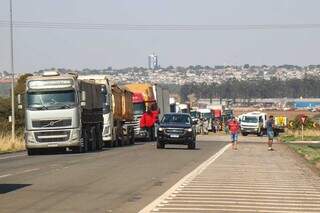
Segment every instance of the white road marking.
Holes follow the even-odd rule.
[[[1,157],[0,160],[11,159],[12,158],[16,158],[20,157],[27,156],[27,154],[23,154],[21,155],[15,155],[11,156]]]
[[[27,169],[20,172],[17,172],[16,175],[27,173],[40,170],[40,168],[35,168],[31,169]]]
[[[181,185],[187,182],[189,182],[193,179],[198,175],[200,174],[211,164],[227,150],[231,145],[232,144],[227,144],[219,151],[204,162],[191,172],[185,176],[181,179],[173,186],[162,195],[155,200],[140,211],[139,213],[147,213],[153,211],[151,210],[155,210],[158,205],[177,190]]]
[[[3,178],[8,177],[13,175],[11,174],[4,174],[6,175],[1,175],[0,178]]]

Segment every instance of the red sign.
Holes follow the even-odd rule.
[[[302,115],[300,119],[301,119],[302,124],[305,124],[306,120],[307,120],[307,116],[306,115]]]

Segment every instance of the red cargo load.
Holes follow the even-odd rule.
[[[217,118],[221,118],[222,114],[221,110],[214,110],[214,117]]]

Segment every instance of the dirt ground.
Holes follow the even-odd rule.
[[[320,114],[320,112],[312,112],[305,110],[286,111],[282,110],[266,110],[262,112],[266,112],[268,115],[279,116],[284,116],[288,117],[289,120],[293,120],[296,116],[300,114],[304,114],[312,118],[315,116]],[[234,114],[237,116],[248,112],[259,111],[259,109],[255,108],[234,108]]]

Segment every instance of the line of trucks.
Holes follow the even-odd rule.
[[[55,71],[46,71],[40,76],[32,76],[27,79],[26,84],[26,90],[24,95],[18,95],[18,108],[25,110],[25,141],[28,155],[34,155],[49,149],[60,149],[69,150],[75,152],[84,152],[100,150],[104,147],[112,147],[135,144],[135,138],[141,138],[146,140],[150,137],[146,131],[140,127],[140,119],[142,115],[151,104],[157,107],[155,108],[159,113],[159,119],[165,113],[169,112],[169,92],[157,85],[145,84],[138,84],[118,85],[110,81],[106,75],[95,75],[79,76],[75,73],[61,74]]]

